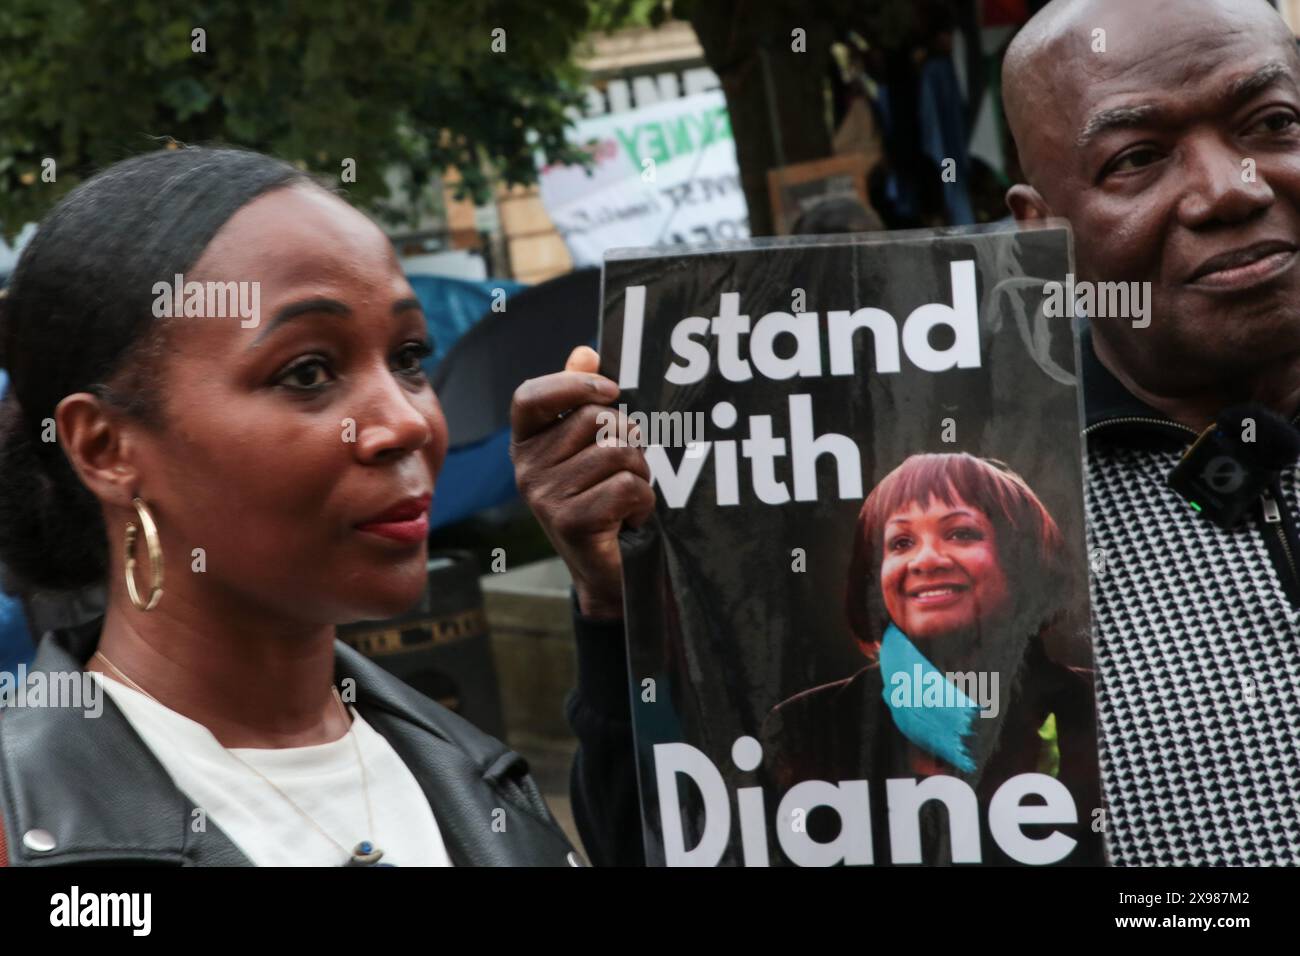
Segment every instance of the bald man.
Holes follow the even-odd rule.
[[[1106,839],[1114,864],[1300,864],[1300,537],[1300,471],[1290,467],[1237,530],[1225,531],[1194,513],[1166,484],[1166,477],[1198,434],[1225,406],[1255,400],[1294,420],[1300,406],[1300,73],[1293,37],[1265,0],[1056,0],[1017,34],[1003,65],[1006,110],[1028,181],[1009,190],[1008,203],[1020,221],[1063,216],[1073,225],[1079,280],[1151,283],[1149,321],[1098,317],[1084,335],[1082,374],[1087,417],[1087,513],[1090,547],[1102,557],[1093,585]],[[564,372],[526,383],[516,395],[514,456],[521,490],[574,575],[580,682],[569,711],[581,744],[572,782],[575,811],[594,862],[637,862],[641,852],[623,639],[618,527],[644,520],[655,502],[639,450],[595,447],[596,413],[610,398],[590,350],[579,350]]]
[[[1079,280],[1150,282],[1151,323],[1097,317],[1084,340],[1088,538],[1101,563],[1093,580],[1102,764],[1110,853],[1118,864],[1216,863],[1225,864],[1300,863],[1300,543],[1295,530],[1300,504],[1294,467],[1256,506],[1247,524],[1229,532],[1198,516],[1166,486],[1166,477],[1190,445],[1224,407],[1255,400],[1294,420],[1300,409],[1300,65],[1293,34],[1264,0],[1058,0],[1045,8],[1015,37],[1003,65],[1005,107],[1027,181],[1010,189],[1007,201],[1019,221],[1061,216],[1073,225]]]

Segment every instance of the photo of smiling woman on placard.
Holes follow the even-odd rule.
[[[1099,802],[1095,782],[1095,717],[1088,674],[1052,661],[1047,648],[1052,630],[1071,626],[1066,608],[1072,586],[1058,525],[1023,479],[1000,462],[960,453],[912,455],[875,486],[859,512],[844,604],[850,628],[869,664],[848,678],[804,691],[776,706],[763,726],[764,750],[774,782],[783,790],[801,781],[866,779],[883,794],[884,779],[945,774],[963,779],[976,790],[982,811],[997,788],[1012,775],[1044,772],[1061,780],[1074,797],[1083,835]],[[922,818],[928,861],[944,862],[951,849],[932,803]],[[986,839],[985,863],[996,861],[996,846]]]

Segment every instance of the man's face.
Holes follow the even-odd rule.
[[[1092,5],[1099,13],[1080,15],[1054,45],[1060,54],[1039,57],[1044,83],[1034,110],[1036,128],[1024,134],[1028,175],[1053,212],[1069,219],[1076,235],[1077,271],[1081,280],[1151,282],[1151,327],[1134,329],[1132,318],[1096,318],[1093,333],[1133,366],[1187,385],[1300,354],[1300,99],[1295,52],[1269,19],[1276,17],[1263,3],[1159,2]],[[1095,50],[1098,29],[1105,29],[1105,52]]]

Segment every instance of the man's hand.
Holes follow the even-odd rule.
[[[622,617],[621,558],[616,535],[625,521],[634,528],[648,519],[656,503],[643,450],[632,445],[598,444],[596,438],[602,426],[598,417],[603,411],[619,427],[615,434],[629,434],[619,412],[607,406],[620,393],[616,382],[595,373],[600,361],[596,351],[581,345],[569,356],[564,371],[525,381],[514,393],[511,410],[512,439],[511,452],[518,488],[572,575],[581,611],[586,617],[613,618]]]

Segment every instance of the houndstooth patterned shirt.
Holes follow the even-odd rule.
[[[1086,513],[1091,560],[1101,766],[1106,804],[1106,833],[1111,862],[1117,865],[1233,865],[1300,864],[1300,583],[1292,564],[1300,559],[1294,516],[1300,516],[1300,467],[1285,472],[1275,490],[1277,510],[1260,505],[1240,527],[1228,532],[1199,516],[1165,483],[1168,475],[1196,436],[1130,397],[1098,361],[1085,334],[1082,366],[1087,407]]]

